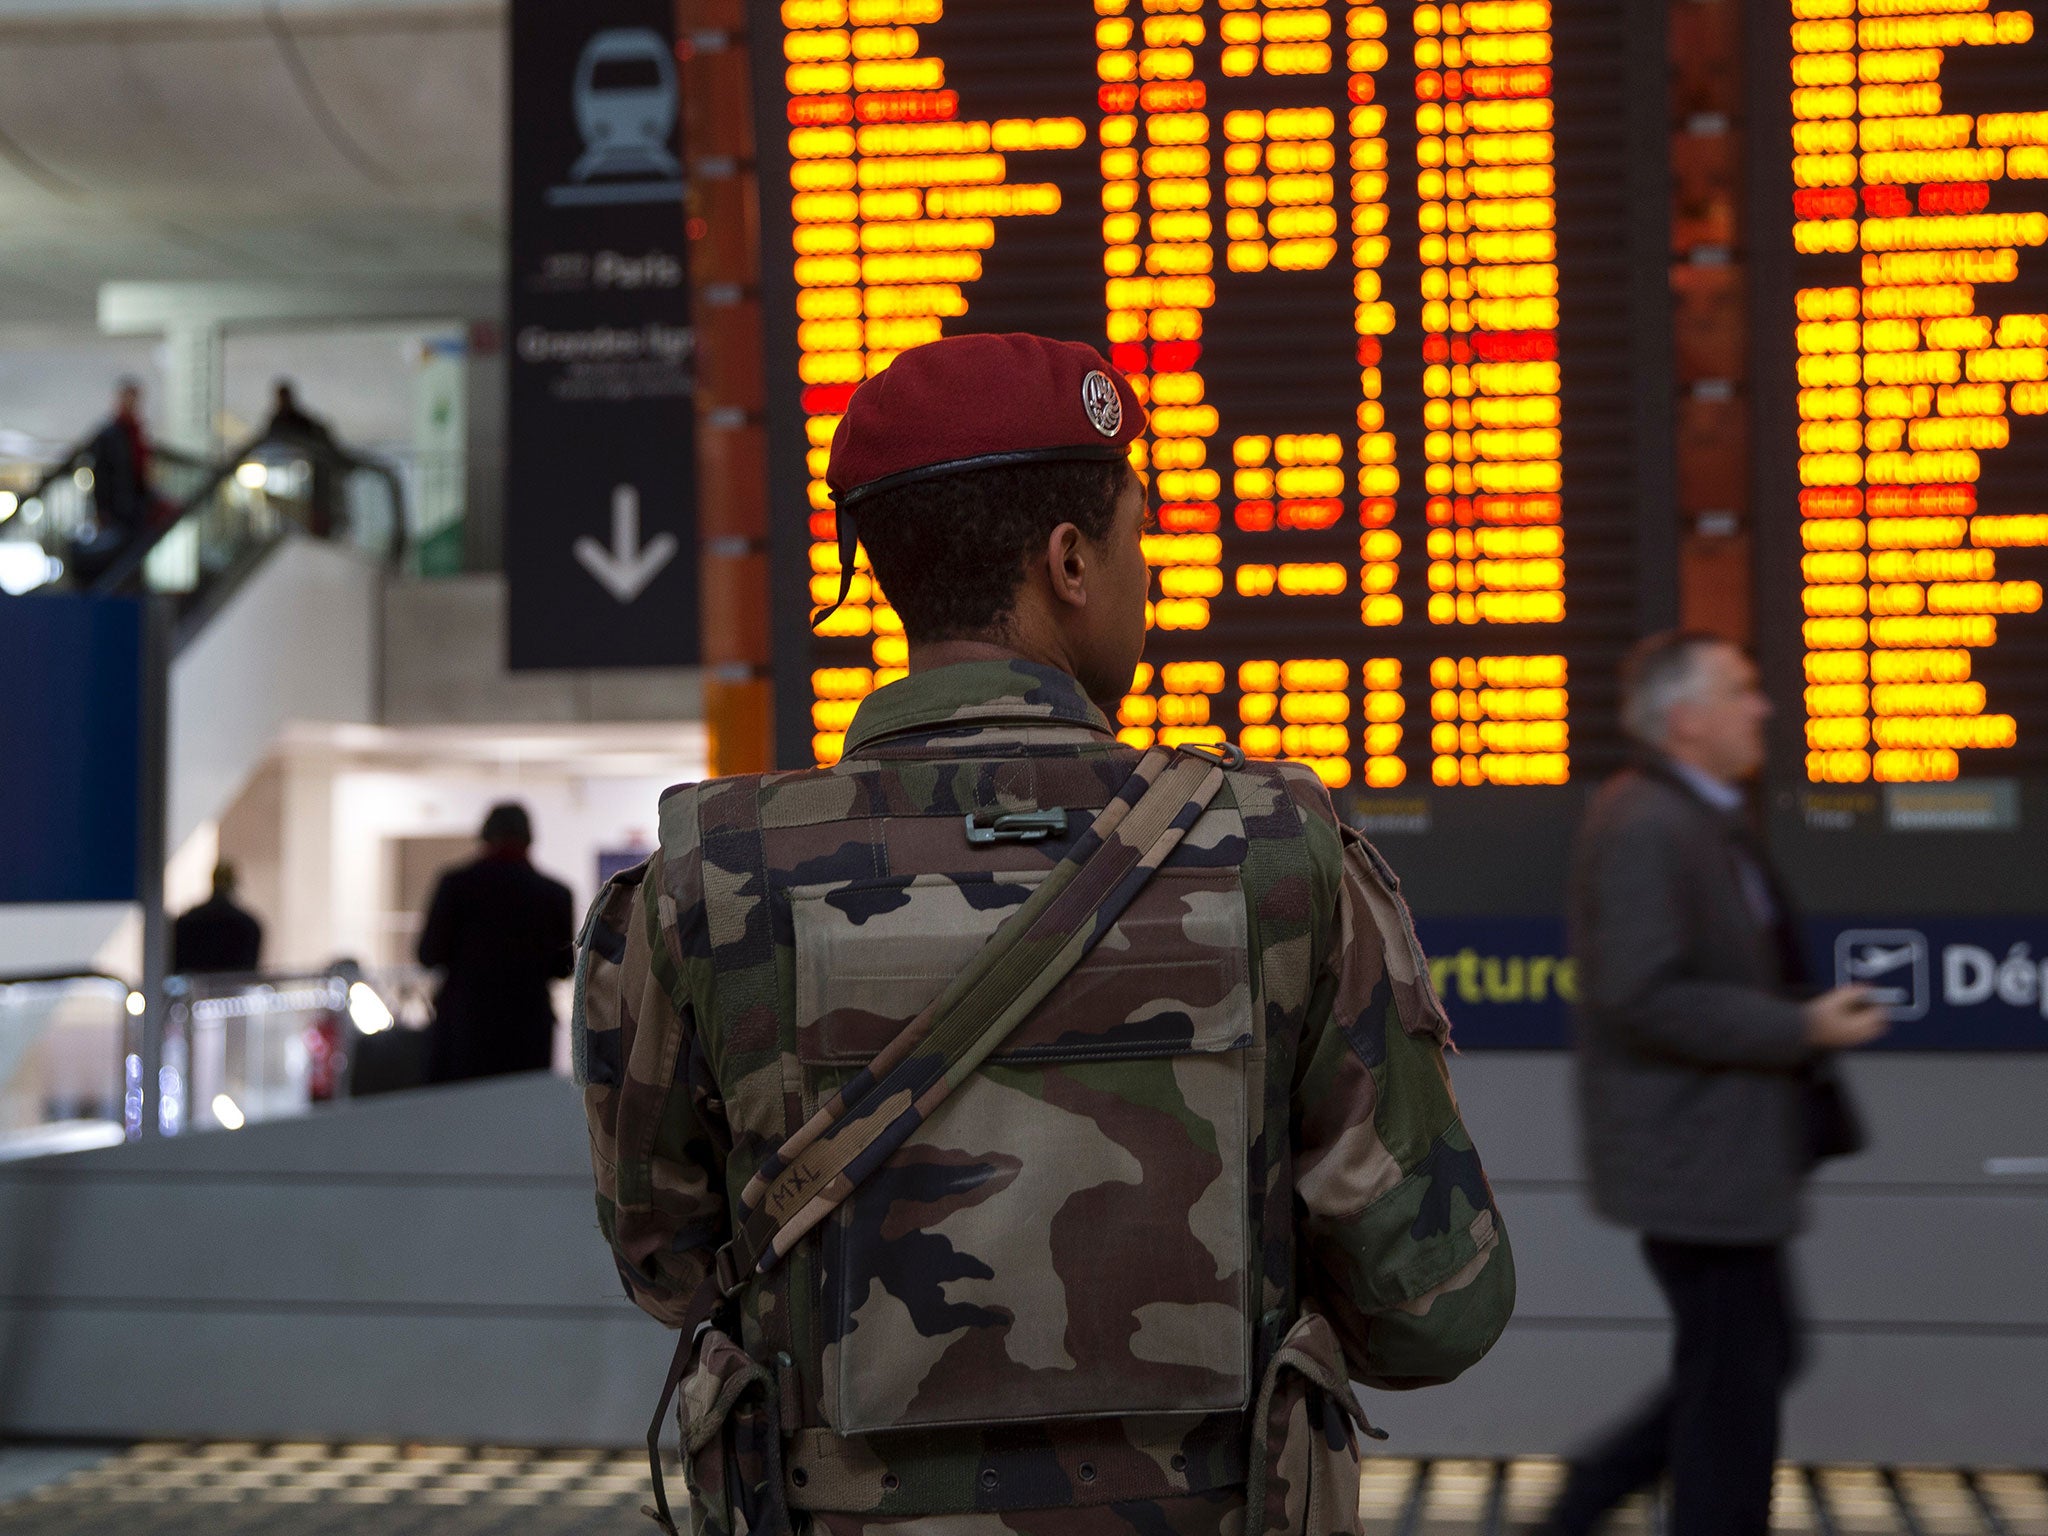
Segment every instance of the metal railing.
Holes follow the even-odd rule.
[[[424,1030],[431,1019],[432,974],[412,967],[368,974],[346,963],[322,970],[172,976],[166,983],[161,1063],[154,1084],[145,1084],[141,1038],[144,995],[118,977],[94,971],[0,978],[0,1160],[110,1145],[151,1132],[169,1137],[225,1129],[301,1115],[353,1094],[415,1085],[424,1079]]]

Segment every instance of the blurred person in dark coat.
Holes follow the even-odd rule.
[[[86,449],[91,463],[95,528],[91,534],[74,545],[69,559],[79,581],[89,583],[112,566],[131,543],[142,537],[164,509],[152,486],[152,449],[141,416],[142,384],[131,376],[117,382],[113,414],[97,431]]]
[[[89,450],[93,463],[93,492],[96,518],[103,525],[132,534],[148,524],[155,503],[151,489],[151,448],[141,417],[142,384],[134,377],[125,377],[117,382],[113,414],[94,436]]]
[[[306,411],[298,402],[293,382],[279,378],[274,385],[273,412],[264,429],[263,436],[338,452],[338,447],[330,427],[324,420]]]
[[[343,462],[347,457],[326,421],[306,411],[297,400],[294,385],[287,379],[275,381],[273,413],[263,431],[263,439],[304,449],[308,453],[309,478],[307,514],[308,532],[321,539],[333,537],[343,522]]]
[[[249,973],[259,967],[263,933],[261,922],[234,901],[238,875],[232,863],[218,862],[213,872],[211,898],[180,915],[173,923],[171,969],[174,974],[225,973]]]
[[[1861,1139],[1831,1054],[1879,1037],[1888,1021],[1866,988],[1845,987],[1800,1001],[1803,974],[1794,910],[1748,825],[1743,785],[1762,767],[1768,708],[1751,661],[1738,647],[1712,636],[1681,632],[1654,636],[1635,647],[1623,671],[1623,719],[1641,754],[1596,793],[1574,850],[1568,913],[1580,988],[1576,1043],[1583,1140],[1597,1210],[1641,1234],[1644,1253],[1676,1321],[1671,1379],[1646,1405],[1575,1461],[1547,1528],[1558,1536],[1586,1536],[1619,1501],[1670,1474],[1673,1536],[1766,1536],[1783,1395],[1803,1350],[1784,1246],[1802,1224],[1802,1186],[1819,1159],[1855,1150]]]
[[[437,883],[417,949],[420,964],[445,970],[436,1002],[431,1077],[441,1082],[550,1068],[555,1021],[548,983],[571,974],[572,900],[568,887],[536,871],[528,860],[533,831],[525,808],[513,802],[493,806],[481,828],[482,852],[476,860],[445,872]]]

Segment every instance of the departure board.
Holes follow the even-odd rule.
[[[2048,232],[2048,51],[2029,9],[1997,9],[1986,0],[1792,0],[1769,20],[1790,45],[1779,87],[1789,98],[1789,276],[1765,321],[1793,339],[1791,408],[1764,426],[1781,439],[1792,473],[1771,499],[1797,528],[1770,556],[1797,565],[1797,609],[1784,602],[1776,619],[1797,628],[1799,694],[1789,710],[1804,730],[1803,777],[1813,785],[1898,785],[2041,773],[2048,762],[2048,617],[2041,613],[2048,538]]]
[[[1895,1011],[1895,1044],[2042,1048],[2041,987],[2016,981],[2042,950],[2042,878],[2019,841],[2048,814],[2048,461],[2048,48],[2033,8],[1982,0],[1751,0],[1747,129],[1759,662],[1777,706],[1766,813],[1773,852],[1801,906],[1834,938],[1812,946],[1815,979],[1880,985]]]
[[[849,601],[811,638],[804,620],[839,589],[836,521],[823,477],[831,435],[853,390],[908,347],[958,331],[1031,330],[1095,344],[1129,376],[1151,414],[1132,461],[1148,479],[1154,513],[1148,651],[1115,722],[1129,744],[1237,742],[1251,757],[1304,762],[1367,824],[1392,832],[1570,817],[1581,788],[1616,760],[1613,668],[1644,623],[1669,620],[1665,254],[1662,149],[1661,36],[1648,36],[1649,86],[1628,87],[1635,37],[1624,0],[1473,0],[1465,5],[1278,0],[791,0],[754,11],[773,483],[778,530],[778,750],[786,765],[834,762],[859,700],[905,668],[903,625],[860,557]]]

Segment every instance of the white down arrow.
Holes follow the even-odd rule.
[[[623,483],[613,489],[611,543],[609,550],[589,536],[579,537],[572,550],[578,561],[621,604],[631,604],[679,551],[678,539],[672,534],[663,531],[643,546],[640,539],[640,503],[637,488]]]

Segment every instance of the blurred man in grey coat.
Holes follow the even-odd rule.
[[[1801,1340],[1783,1247],[1801,1225],[1801,1187],[1817,1160],[1855,1149],[1859,1133],[1830,1055],[1882,1035],[1888,1020],[1865,988],[1849,987],[1798,1000],[1802,971],[1791,906],[1746,823],[1743,784],[1762,766],[1767,705],[1745,653],[1714,636],[1673,632],[1641,642],[1623,671],[1623,721],[1643,753],[1597,792],[1576,845],[1570,890],[1571,943],[1581,986],[1577,1046],[1584,1143],[1597,1210],[1642,1234],[1644,1253],[1676,1320],[1672,1378],[1647,1405],[1576,1462],[1548,1526],[1559,1536],[1585,1536],[1616,1503],[1668,1473],[1672,1483],[1672,1536],[1765,1536],[1783,1393],[1798,1361]]]

